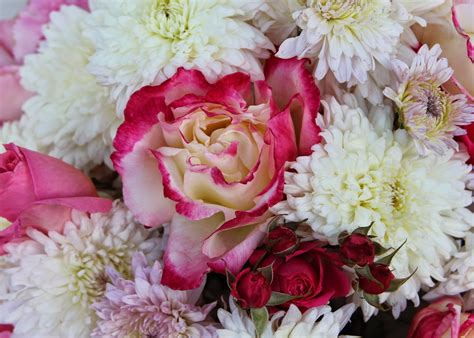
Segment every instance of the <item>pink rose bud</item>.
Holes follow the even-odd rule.
[[[296,249],[298,242],[298,238],[293,230],[283,226],[279,226],[274,229],[270,231],[264,243],[268,251],[276,255],[281,254],[285,254],[290,253]]]
[[[369,265],[370,271],[375,280],[370,280],[367,278],[360,276],[359,283],[360,288],[366,292],[370,294],[379,294],[385,292],[389,288],[391,281],[396,278],[392,273],[388,265],[382,264],[378,264],[374,263]]]
[[[368,264],[373,262],[375,254],[375,249],[374,245],[370,239],[364,235],[355,233],[347,237],[343,242],[340,248],[340,253],[343,259],[344,260],[352,262],[360,266],[364,266]]]
[[[250,268],[246,268],[237,275],[235,281],[231,283],[231,294],[243,308],[259,308],[265,306],[270,298],[272,292],[270,284],[263,274],[257,271],[251,271]]]
[[[0,216],[7,219],[12,222],[15,221],[19,213],[34,202],[47,199],[68,197],[85,196],[97,196],[96,190],[90,179],[79,170],[55,158],[19,147],[12,144],[5,145],[6,151],[0,155]]]

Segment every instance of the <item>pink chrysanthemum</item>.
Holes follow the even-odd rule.
[[[104,297],[98,302],[93,305],[98,317],[97,327],[91,336],[96,337],[212,337],[216,335],[214,327],[210,324],[204,322],[209,313],[216,304],[208,304],[202,307],[191,304],[189,292],[173,290],[161,284],[162,268],[159,261],[155,261],[152,267],[148,267],[145,256],[138,251],[132,258],[132,268],[134,275],[134,280],[125,279],[112,268],[107,269],[112,284],[108,284]]]
[[[453,71],[448,65],[447,59],[440,57],[442,51],[438,44],[429,49],[427,45],[423,45],[410,66],[399,60],[393,60],[393,67],[397,77],[397,89],[386,88],[383,93],[396,103],[400,123],[414,139],[417,150],[421,155],[425,155],[429,149],[443,155],[449,148],[457,150],[459,144],[452,138],[467,133],[460,126],[468,125],[474,121],[474,105],[468,103],[465,94],[451,95],[440,88],[453,76]]]

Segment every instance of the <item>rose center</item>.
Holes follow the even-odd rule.
[[[305,276],[297,275],[299,276],[295,276],[290,279],[288,284],[289,286],[287,291],[290,295],[297,296],[302,296],[308,294],[312,289],[312,285],[310,280]]]
[[[15,153],[11,151],[7,151],[0,159],[0,173],[9,172],[13,171],[16,167],[20,160],[16,154]]]

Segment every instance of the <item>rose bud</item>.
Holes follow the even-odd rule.
[[[250,268],[246,268],[239,273],[231,284],[231,294],[243,308],[259,308],[265,306],[270,298],[272,292],[270,282],[265,278],[263,274],[257,271],[251,271]]]
[[[340,253],[343,259],[354,263],[360,266],[364,266],[368,264],[373,262],[375,255],[375,248],[373,243],[367,236],[360,234],[355,233],[347,237],[343,242],[340,249]]]
[[[268,251],[276,255],[281,254],[287,254],[293,252],[296,248],[298,244],[299,240],[294,231],[289,228],[283,226],[279,226],[274,229],[268,233],[267,237],[264,244]]]
[[[361,289],[370,294],[379,294],[385,292],[389,288],[391,281],[396,278],[392,273],[388,265],[382,264],[370,264],[369,267],[371,273],[375,280],[371,280],[365,277],[360,276],[359,281],[359,285]]]

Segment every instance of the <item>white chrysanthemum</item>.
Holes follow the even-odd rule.
[[[367,79],[367,73],[375,67],[376,61],[387,66],[394,52],[403,28],[402,24],[411,17],[397,1],[385,0],[307,0],[304,9],[294,12],[293,16],[298,26],[302,30],[300,36],[284,40],[276,56],[287,58],[295,56],[317,58],[317,66],[315,70],[315,77],[319,80],[323,78],[329,70],[334,74],[338,82],[342,83],[350,81],[364,83]]]
[[[449,148],[458,150],[458,143],[452,138],[467,133],[461,126],[469,125],[474,119],[474,105],[468,103],[464,94],[452,95],[442,90],[441,86],[452,77],[453,71],[448,65],[447,58],[439,58],[442,52],[440,46],[436,45],[429,49],[427,45],[423,45],[414,59],[410,66],[399,60],[392,61],[397,80],[393,88],[388,87],[384,90],[384,94],[396,103],[400,123],[413,139],[419,153],[425,156],[429,149],[443,155]]]
[[[465,298],[469,301],[465,305],[468,311],[469,310],[473,309],[474,302],[474,234],[470,233],[466,238],[466,244],[462,250],[454,255],[454,258],[447,264],[445,268],[447,279],[441,283],[434,289],[427,293],[424,298],[430,301],[444,295],[457,295],[466,292],[470,294]]]
[[[94,46],[83,34],[86,18],[91,14],[75,6],[63,6],[60,11],[51,14],[51,22],[43,28],[45,39],[40,45],[38,53],[27,56],[24,65],[21,69],[22,85],[27,89],[38,94],[23,104],[24,115],[19,125],[20,133],[15,133],[15,127],[10,127],[10,132],[2,132],[2,142],[8,142],[12,139],[18,138],[21,145],[31,143],[32,138],[36,144],[36,149],[62,159],[80,168],[88,169],[105,161],[110,164],[109,156],[112,150],[112,143],[119,121],[115,114],[115,107],[109,96],[109,90],[97,84],[95,77],[86,70],[87,63],[94,51]]]
[[[91,303],[104,293],[107,277],[105,270],[106,266],[111,266],[126,276],[130,276],[130,263],[133,253],[138,250],[144,252],[151,261],[157,259],[160,252],[160,239],[157,232],[148,230],[134,221],[133,216],[118,200],[108,214],[96,213],[89,216],[83,213],[72,211],[72,220],[65,224],[64,233],[51,232],[47,235],[31,228],[26,231],[30,239],[20,243],[10,243],[5,246],[7,253],[5,257],[7,268],[0,270],[0,280],[5,280],[8,292],[0,294],[0,322],[14,324],[16,335],[23,337],[88,337],[96,319]]]
[[[297,24],[293,17],[293,13],[304,9],[305,0],[267,0],[265,4],[256,14],[253,20],[255,26],[259,27],[261,31],[265,33],[275,45],[280,45],[287,37],[294,36],[297,32]]]
[[[472,203],[472,192],[465,190],[465,181],[472,168],[464,163],[467,157],[461,154],[453,156],[452,150],[442,156],[419,156],[411,139],[404,130],[378,132],[366,117],[362,110],[339,105],[333,98],[329,103],[322,101],[325,108],[324,120],[320,116],[318,122],[322,130],[323,143],[313,146],[313,155],[298,158],[291,166],[294,171],[286,173],[286,184],[284,189],[288,201],[281,202],[273,210],[278,213],[286,215],[287,220],[296,221],[307,219],[314,231],[315,237],[329,240],[332,244],[336,244],[338,234],[345,230],[349,232],[372,223],[371,233],[379,243],[386,247],[399,247],[406,239],[407,242],[393,259],[392,266],[397,277],[406,277],[417,269],[416,274],[395,293],[383,295],[391,305],[395,305],[395,313],[405,307],[407,297],[417,302],[419,286],[434,286],[431,277],[442,281],[444,277],[443,265],[458,250],[452,237],[462,238],[474,223],[474,216],[466,207]]]
[[[179,67],[200,70],[211,83],[223,75],[239,71],[250,74],[254,79],[261,79],[263,75],[259,58],[269,56],[268,51],[273,49],[272,43],[258,30],[246,22],[263,3],[263,0],[174,0],[124,0],[120,1],[94,0],[89,2],[92,9],[91,29],[86,30],[97,50],[90,60],[89,70],[96,75],[99,82],[112,87],[112,97],[118,101],[118,111],[122,110],[132,93],[145,85],[161,83],[172,76]]]
[[[333,313],[330,306],[322,306],[308,309],[303,315],[297,307],[292,304],[287,311],[280,311],[274,314],[267,324],[263,333],[258,337],[263,338],[279,337],[282,338],[298,338],[302,337],[315,338],[336,338],[340,332],[348,322],[356,308],[354,304],[347,304]],[[256,328],[254,323],[245,311],[236,306],[234,301],[230,298],[230,313],[220,308],[218,311],[218,316],[223,328],[217,330],[218,336],[222,338],[257,338]]]

